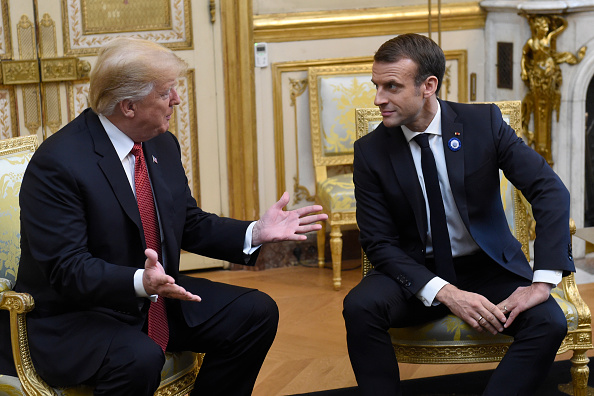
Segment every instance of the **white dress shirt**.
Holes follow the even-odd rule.
[[[433,252],[430,223],[430,213],[426,193],[421,164],[421,150],[416,142],[410,143],[417,134],[424,133],[429,133],[429,145],[435,158],[439,182],[447,220],[447,224],[453,258],[470,255],[481,250],[468,231],[462,220],[454,200],[449,181],[441,132],[441,108],[438,101],[438,110],[435,117],[424,132],[414,132],[405,126],[401,126],[405,137],[409,144],[416,170],[425,200],[428,226],[426,254],[431,257]],[[436,276],[417,292],[416,296],[427,306],[436,305],[435,296],[448,282]],[[546,282],[554,285],[558,284],[562,277],[562,271],[546,270],[536,270],[534,273],[533,282]]]

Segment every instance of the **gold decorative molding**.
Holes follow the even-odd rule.
[[[310,202],[315,201],[315,197],[311,195],[308,189],[304,186],[300,185],[299,164],[299,160],[298,121],[296,101],[297,97],[303,94],[307,88],[308,84],[307,78],[303,79],[288,79],[291,86],[290,93],[290,99],[291,101],[290,106],[294,108],[295,130],[295,141],[296,163],[296,174],[294,177],[294,187],[293,191],[294,193],[293,206],[303,200]]]
[[[0,3],[1,22],[0,37],[0,59],[12,59],[13,55],[12,48],[12,44],[11,29],[9,8],[8,4],[8,0],[1,0]]]
[[[13,61],[1,61],[2,80],[4,85],[31,84],[35,84],[40,82],[39,67],[37,60],[17,60]]]
[[[211,23],[213,23],[213,25],[216,21],[216,1],[214,0],[210,0],[209,3],[209,10],[211,17]]]
[[[41,82],[52,82],[73,81],[88,77],[91,68],[89,62],[73,57],[60,57],[62,58],[44,59],[40,59],[41,67]]]
[[[169,0],[144,0],[140,2],[136,1],[108,0],[79,0],[81,8],[82,20],[82,33],[86,35],[102,33],[135,32],[157,30],[168,30],[172,29],[171,11],[171,4]]]
[[[306,61],[302,61],[275,63],[271,65],[273,92],[273,106],[275,149],[276,180],[277,190],[277,196],[282,195],[286,188],[285,169],[285,159],[284,152],[285,148],[283,110],[283,95],[282,74],[289,72],[307,71],[309,67],[320,66],[325,66],[345,64],[361,64],[373,62],[371,57],[355,57],[351,58],[338,58]]]
[[[551,145],[552,121],[552,112],[556,111],[558,123],[561,103],[562,72],[559,64],[566,63],[573,65],[579,63],[585,55],[587,46],[580,47],[576,56],[570,52],[556,52],[556,39],[567,27],[567,20],[559,15],[538,15],[523,15],[527,18],[532,34],[523,47],[521,63],[521,77],[527,86],[529,90],[522,102],[524,111],[523,128],[527,136],[527,143],[546,159],[549,164],[553,165]],[[530,115],[534,114],[534,131],[529,131]]]
[[[6,139],[18,136],[18,113],[16,107],[16,100],[15,91],[13,86],[6,86],[0,85],[0,139]]]
[[[255,96],[252,5],[252,0],[241,1],[229,0],[220,1],[223,30],[223,52],[225,68],[224,72],[226,113],[227,149],[227,158],[229,189],[229,216],[240,219],[254,219],[259,217],[259,202],[256,123],[255,114]]]
[[[413,6],[373,8],[350,10],[324,11],[259,15],[254,16],[254,38],[256,42],[275,42],[358,37],[392,35],[409,32],[427,32],[429,11],[426,5]],[[446,31],[479,29],[485,28],[486,12],[480,7],[479,2],[449,3],[441,9],[441,30]],[[438,16],[436,11],[431,17],[431,21],[437,23]]]
[[[5,85],[11,82],[16,84],[18,80],[23,84],[27,84],[22,87],[24,123],[30,134],[36,134],[42,124],[41,115],[40,90],[39,85],[32,85],[39,81],[39,71],[37,61],[37,49],[34,24],[29,19],[26,15],[22,15],[17,25],[17,32],[20,61],[6,61],[2,62],[3,79]],[[24,62],[30,60],[32,62]]]
[[[189,69],[187,74],[178,78],[176,89],[181,101],[179,105],[175,107],[175,111],[170,124],[170,131],[175,134],[180,144],[182,161],[193,197],[195,198],[199,206],[201,201],[200,188],[198,145],[198,135],[196,117],[196,99],[194,91],[194,85],[195,69]]]
[[[62,0],[62,13],[64,44],[64,54],[69,55],[81,54],[91,55],[96,54],[103,45],[115,37],[125,36],[142,38],[157,42],[169,48],[177,50],[193,48],[192,31],[191,0],[148,0],[141,2],[141,6],[123,10],[128,7],[123,0]],[[164,8],[165,3],[168,3],[169,22],[163,22],[162,16],[155,12],[155,7],[160,10]],[[89,18],[90,8],[99,7],[102,11],[104,6],[112,12],[101,12],[93,16],[93,21]],[[131,25],[121,16],[132,12],[127,18],[132,18],[135,22]],[[155,18],[160,18],[161,22],[154,22]],[[146,22],[147,17],[153,21]]]
[[[474,345],[468,344],[440,346],[438,345],[427,347],[423,347],[395,345],[393,346],[399,362],[406,363],[428,364],[447,363],[463,363],[465,360],[469,362],[496,362],[501,360],[509,348],[511,341],[506,344],[498,345],[488,345],[478,348]]]
[[[88,99],[89,89],[89,80],[90,79],[86,78],[81,80],[71,81],[67,83],[68,112],[68,121],[70,121],[77,117],[83,111],[90,106]]]

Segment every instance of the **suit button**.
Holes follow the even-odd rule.
[[[405,286],[408,287],[412,286],[411,285],[411,282],[409,281],[407,282],[406,282]]]

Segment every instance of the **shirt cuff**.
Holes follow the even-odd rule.
[[[144,269],[139,269],[135,272],[134,277],[134,286],[135,292],[137,297],[142,297],[149,298],[152,302],[156,302],[158,298],[158,295],[148,295],[148,294],[144,288],[142,281],[143,273],[144,273]]]
[[[436,294],[446,285],[450,283],[438,277],[434,277],[414,295],[427,307],[439,305],[441,303],[438,301],[434,301]]]
[[[252,231],[257,221],[253,221],[247,228],[244,242],[243,253],[247,256],[249,256],[254,252],[262,246],[260,245],[259,245],[255,247],[252,246]]]
[[[556,287],[562,278],[562,271],[558,270],[535,270],[533,277],[533,282],[542,282],[551,284]]]

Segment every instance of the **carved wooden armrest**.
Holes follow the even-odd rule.
[[[26,313],[31,311],[34,307],[34,301],[32,296],[26,293],[19,293],[12,291],[5,291],[0,294],[0,309],[8,310],[10,315],[10,332],[13,355],[16,370],[21,384],[27,395],[37,395],[44,396],[48,395],[57,396],[57,393],[42,380],[35,370],[32,362],[29,350],[26,320]]]

